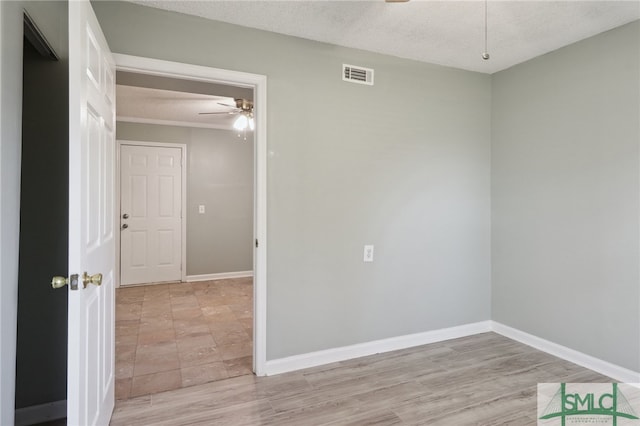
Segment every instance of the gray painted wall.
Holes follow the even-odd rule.
[[[142,141],[186,144],[188,153],[187,174],[187,275],[196,275],[253,270],[253,175],[254,163],[252,138],[248,136],[246,142],[232,131],[223,130],[118,122],[116,135],[118,140]],[[205,214],[198,214],[198,207],[205,204]]]
[[[635,371],[640,371],[640,305],[638,260],[639,256],[639,201],[640,79],[639,54],[640,26],[638,21],[551,53],[493,75],[492,140],[492,232],[493,282],[492,316],[494,320]]]
[[[64,56],[66,51],[66,13],[63,9],[64,4],[53,2],[0,2],[0,80],[2,89],[0,94],[0,199],[0,368],[2,375],[0,382],[0,424],[13,424],[15,400],[16,335],[18,296],[18,256],[19,234],[22,97],[22,67],[23,11],[26,9],[58,53]],[[54,353],[59,346],[51,347],[39,346],[38,351],[45,352],[50,350]],[[60,365],[55,361],[51,368],[64,369],[66,364]],[[64,394],[50,396],[54,399],[64,399]],[[66,321],[62,331],[66,337]]]
[[[94,2],[94,8],[113,52],[250,72],[268,75],[268,219],[267,360],[368,341],[470,323],[490,319],[490,76],[442,67],[225,24],[121,2]],[[375,86],[370,87],[341,81],[342,62],[375,68]],[[375,262],[362,262],[363,244],[375,244]]]

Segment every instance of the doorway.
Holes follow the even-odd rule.
[[[250,229],[253,229],[250,243],[251,249],[252,265],[255,276],[255,286],[251,277],[231,274],[211,277],[216,274],[189,273],[186,280],[198,282],[165,284],[141,287],[124,287],[127,283],[123,281],[117,295],[118,301],[127,300],[128,309],[120,317],[142,320],[144,315],[157,315],[153,325],[161,325],[155,330],[148,329],[144,337],[140,333],[135,338],[133,333],[121,335],[121,340],[131,344],[136,338],[140,351],[140,343],[146,341],[148,346],[155,340],[159,350],[154,356],[150,353],[142,354],[140,359],[148,358],[147,367],[164,363],[164,373],[148,378],[149,387],[158,390],[166,390],[180,381],[186,385],[254,372],[260,375],[263,349],[254,341],[259,341],[261,334],[253,324],[261,322],[255,312],[262,312],[260,297],[256,297],[264,284],[263,252],[266,248],[259,237],[265,235],[260,205],[264,208],[260,177],[263,170],[257,157],[261,151],[260,121],[265,115],[259,114],[255,141],[255,148],[251,153],[252,184],[253,188]],[[122,381],[118,383],[129,390],[129,396],[139,395],[142,391],[140,386],[131,386],[132,382]],[[146,59],[117,56],[117,63],[123,60],[137,62]],[[258,93],[259,82],[247,87],[246,81],[242,86]],[[254,146],[253,141],[239,141],[235,135],[233,143]],[[199,205],[198,214],[209,212],[210,205]],[[238,83],[218,78],[210,81],[219,84]],[[194,206],[187,206],[187,224],[193,219],[190,215]],[[209,323],[199,323],[200,313],[205,313]],[[172,77],[193,78],[193,74],[179,75],[172,73]],[[168,341],[171,327],[175,339],[173,343]],[[131,66],[123,67],[119,65],[119,70],[131,71]],[[120,389],[120,395],[127,396],[127,390]],[[152,384],[153,379],[160,383],[160,387]],[[182,377],[177,377],[175,370],[179,370]],[[191,346],[194,350],[190,352],[184,351]],[[196,155],[188,148],[190,157]],[[136,380],[135,374],[131,372],[131,379]],[[220,280],[209,280],[209,278],[225,278]],[[210,345],[214,338],[217,346]],[[188,159],[186,163],[187,170],[190,164]],[[219,352],[216,359],[215,347]],[[208,73],[217,70],[206,69]],[[128,368],[136,368],[129,363]],[[121,269],[125,267],[123,259]]]
[[[266,179],[266,77],[258,75],[227,71],[216,69],[177,64],[118,55],[118,66],[141,72],[162,72],[196,78],[242,84],[248,87],[255,87],[259,113],[256,118],[256,228],[257,245],[255,259],[256,282],[255,289],[255,306],[256,314],[254,370],[257,375],[265,375],[266,344]],[[7,52],[9,59],[7,81],[14,83],[12,90],[7,90],[3,99],[19,101],[20,80],[13,72],[20,67],[11,63],[20,64],[20,59],[14,50]],[[15,176],[19,170],[19,156],[10,138],[7,151],[3,155],[3,166],[7,166],[9,177]],[[3,136],[8,135],[12,137],[14,131],[18,131],[20,114],[10,109],[2,114]],[[7,208],[8,215],[3,215],[3,225],[8,225],[7,230],[16,229],[7,235],[18,237],[18,220],[14,217],[17,209]],[[81,389],[75,381],[68,384],[69,408],[76,408],[80,402],[79,393]],[[4,22],[8,22],[22,13],[22,7],[0,7]],[[10,313],[15,308],[17,301],[13,294],[14,285],[9,285],[4,305]],[[7,342],[7,357],[3,358],[3,367],[7,367],[7,371],[12,372],[10,360],[16,349],[10,338]],[[13,202],[19,193],[18,185],[9,180],[7,184],[7,197],[2,197]],[[70,339],[68,347],[68,356],[71,361],[77,360],[82,349]],[[113,352],[108,349],[113,343],[113,336],[105,336],[106,348],[103,356],[97,358],[107,359],[107,366],[112,365],[108,360]],[[17,264],[17,255],[10,252],[3,266]],[[2,389],[7,391],[6,395],[11,395],[13,383],[9,377]],[[7,417],[10,418],[10,405],[4,397],[1,406],[7,409]],[[2,33],[13,35],[16,24]],[[13,279],[12,271],[7,272],[3,269],[3,276]],[[72,322],[79,318],[71,312]],[[71,222],[72,228],[80,228],[76,223]],[[73,367],[77,366],[78,362],[68,362]],[[71,79],[74,84],[81,79]],[[59,169],[53,170],[58,173],[65,172]],[[92,382],[93,376],[85,376]],[[78,43],[73,42],[75,51]],[[9,337],[16,335],[6,332]],[[84,40],[81,36],[74,40]],[[3,70],[7,63],[3,60]],[[79,325],[85,324],[78,320]],[[79,72],[73,72],[75,77]],[[60,109],[66,112],[67,108]],[[109,409],[108,403],[105,409]]]
[[[66,416],[67,296],[66,291],[56,291],[48,284],[51,280],[51,272],[65,273],[67,269],[68,207],[68,175],[57,170],[68,170],[68,63],[63,53],[56,53],[29,15],[25,11],[24,20],[22,110],[22,156],[21,161],[20,216],[16,358],[15,404],[17,425],[37,422],[43,413],[51,418],[60,418]]]

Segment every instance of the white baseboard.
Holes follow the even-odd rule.
[[[491,327],[493,331],[504,336],[565,360],[592,370],[624,383],[640,383],[640,373],[619,366],[572,349],[566,347],[505,325],[495,321],[491,321]]]
[[[212,274],[192,275],[186,276],[186,282],[191,282],[206,281],[215,280],[236,278],[253,277],[253,271],[240,271],[236,272],[216,273]]]
[[[640,373],[619,366],[513,328],[495,321],[490,320],[460,326],[401,336],[369,342],[324,350],[267,361],[265,365],[265,375],[274,375],[380,353],[388,352],[492,331],[506,337],[602,374],[624,383],[640,383]]]
[[[62,400],[49,403],[21,408],[15,410],[15,426],[27,426],[67,417],[67,400]]]
[[[360,357],[418,346],[491,331],[491,321],[483,321],[454,327],[407,335],[384,339],[358,344],[303,354],[267,361],[265,365],[266,375],[273,375]]]

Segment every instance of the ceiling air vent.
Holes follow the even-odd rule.
[[[342,80],[356,83],[369,85],[373,85],[374,77],[374,70],[372,69],[356,66],[345,64],[343,64],[343,71]]]

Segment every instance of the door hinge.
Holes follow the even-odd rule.
[[[258,239],[255,239],[255,247],[258,248],[259,246],[259,244]]]

